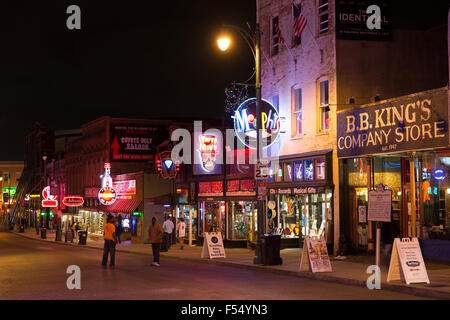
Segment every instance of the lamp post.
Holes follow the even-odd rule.
[[[46,167],[46,163],[47,157],[45,154],[42,158],[44,162],[44,188],[48,185],[47,182]],[[44,226],[47,230],[49,227],[49,220],[48,222],[49,216],[49,209],[47,206],[46,211],[46,217],[45,226]],[[42,223],[41,221],[41,225],[42,227]],[[42,215],[41,216],[42,218]]]
[[[237,31],[246,42],[252,51],[255,62],[255,82],[256,104],[256,119],[257,117],[256,126],[256,162],[259,163],[260,159],[261,148],[260,144],[261,140],[261,103],[262,99],[261,92],[261,63],[260,40],[261,36],[259,24],[257,20],[255,31],[255,39],[245,30],[237,26],[231,25],[223,25],[224,28],[233,29]],[[258,234],[255,250],[254,264],[263,264],[262,253],[262,241],[264,233],[264,223],[263,202],[258,197],[257,202],[257,224]],[[228,37],[220,37],[217,42],[220,50],[225,51],[229,48],[231,41]],[[251,44],[254,43],[254,49]],[[258,189],[257,184],[256,187]]]

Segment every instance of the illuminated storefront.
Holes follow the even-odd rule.
[[[331,166],[331,151],[327,151],[305,154],[300,157],[280,159],[277,165],[273,163],[269,168],[269,177],[267,187],[267,201],[266,228],[268,233],[281,235],[282,247],[301,247],[305,236],[324,236],[330,248],[333,241],[332,229],[333,219],[332,201],[333,197],[333,190]]]
[[[382,225],[390,230],[391,237],[420,237],[424,256],[446,258],[450,258],[449,212],[450,208],[450,158],[448,124],[448,87],[397,98],[344,112],[338,113],[338,156],[340,160],[342,193],[340,201],[343,212],[349,213],[342,217],[343,232],[348,236],[356,249],[363,250],[374,250],[375,227],[367,222],[364,213],[367,209],[368,192],[380,183],[392,191],[392,208],[391,223]]]

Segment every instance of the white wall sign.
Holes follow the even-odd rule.
[[[366,213],[366,206],[358,206],[358,222],[361,223],[365,223],[367,222]]]
[[[219,232],[205,232],[205,237],[203,245],[202,253],[201,254],[201,258],[205,258],[208,257],[209,259],[220,258],[226,258],[221,233]]]
[[[412,283],[430,283],[419,244],[418,239],[413,237],[412,239],[406,238],[401,239],[397,238],[394,241],[388,275],[387,282],[394,280],[400,280],[405,281],[408,285]]]
[[[319,272],[332,272],[331,263],[328,254],[325,238],[323,237],[318,238],[314,237],[305,236],[302,253],[300,265],[300,271],[310,271],[314,273]]]
[[[383,185],[379,184],[376,188],[376,191],[373,190],[368,192],[368,221],[376,221],[391,222],[392,193],[392,190],[383,190]]]

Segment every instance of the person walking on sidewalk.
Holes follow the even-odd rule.
[[[184,222],[184,218],[180,218],[179,221],[179,223],[177,225],[177,231],[180,245],[180,249],[183,250],[184,248],[184,240],[186,229],[186,223]]]
[[[121,214],[119,214],[117,220],[118,220],[117,223],[116,233],[117,235],[119,245],[121,242],[120,236],[122,232],[122,218]]]
[[[107,223],[104,228],[104,248],[102,264],[103,268],[106,268],[108,257],[108,253],[110,256],[110,268],[113,269],[115,265],[115,248],[117,240],[116,232],[114,222],[114,218],[112,215],[107,221]]]
[[[171,245],[172,231],[173,233],[174,226],[173,222],[172,222],[170,217],[164,222],[162,227],[164,232],[163,237],[163,242],[161,250],[163,252],[165,252],[169,250]]]
[[[150,243],[152,244],[153,255],[154,257],[152,265],[156,266],[160,266],[159,262],[161,245],[163,234],[163,230],[160,224],[157,222],[155,217],[152,218],[152,223],[149,228],[148,231]]]

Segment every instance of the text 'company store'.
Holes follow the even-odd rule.
[[[391,223],[383,224],[382,234],[387,234],[388,238],[401,237],[416,237],[420,239],[424,256],[446,258],[450,258],[450,235],[449,231],[450,217],[450,156],[448,124],[448,87],[444,87],[374,103],[355,109],[338,113],[337,143],[339,160],[341,197],[340,204],[343,213],[341,226],[343,233],[349,237],[356,249],[363,250],[373,250],[373,243],[375,226],[367,222],[367,211],[368,191],[381,184],[392,191],[392,206]]]

